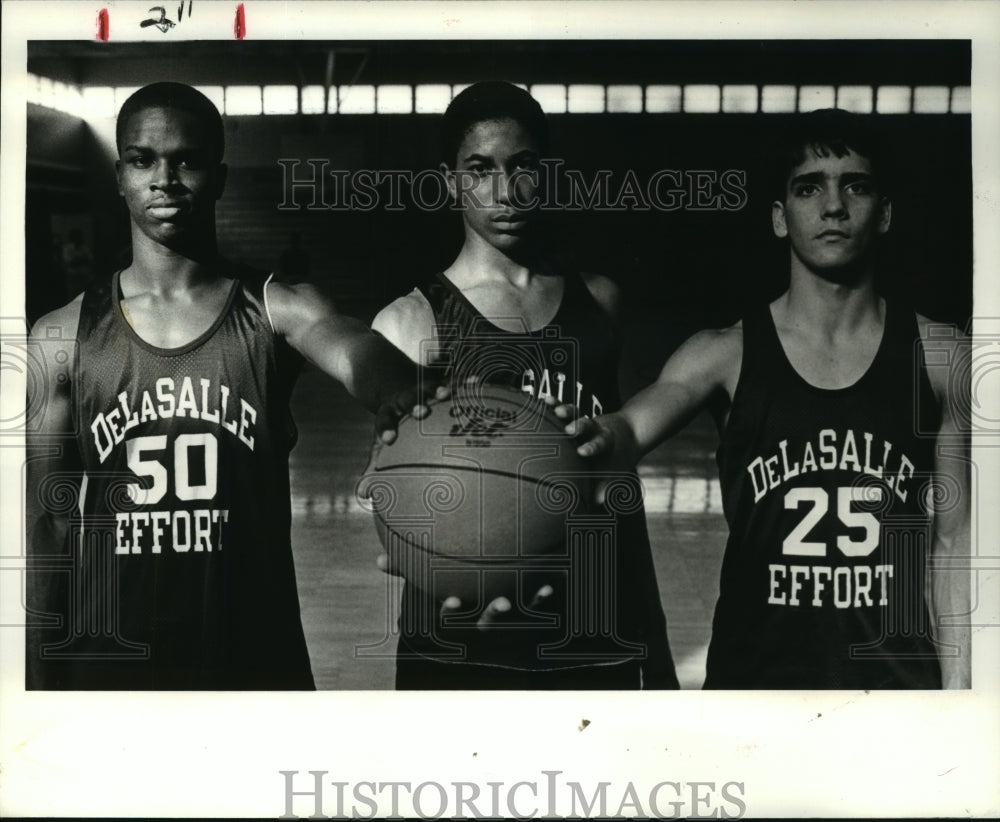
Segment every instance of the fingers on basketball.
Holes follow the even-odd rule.
[[[501,624],[504,616],[512,611],[513,606],[507,597],[501,596],[491,601],[484,610],[476,626],[481,630],[486,630],[497,627]]]

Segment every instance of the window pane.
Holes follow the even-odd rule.
[[[375,113],[375,87],[371,85],[338,86],[339,112],[343,114],[370,114]]]

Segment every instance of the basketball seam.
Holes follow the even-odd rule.
[[[480,563],[484,566],[495,565],[501,570],[546,570],[561,569],[562,565],[545,565],[556,560],[569,560],[568,554],[532,554],[506,555],[458,554],[440,552],[433,548],[426,548],[403,537],[406,546],[435,558],[450,559],[473,565]],[[374,516],[379,520],[386,529],[400,535],[398,531],[378,512],[374,512]],[[519,567],[525,564],[524,560],[528,560],[528,565],[538,565],[539,569]],[[447,570],[481,570],[485,569],[472,567],[467,569],[444,569]],[[552,546],[559,544],[555,541]]]
[[[474,473],[489,474],[495,476],[499,476],[546,486],[557,485],[558,481],[519,475],[506,471],[488,468],[471,468],[463,466],[443,465],[431,463],[399,463],[375,468],[374,473],[384,472],[399,469],[420,468],[440,470],[444,469]]]

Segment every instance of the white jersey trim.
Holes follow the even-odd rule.
[[[263,301],[268,320],[273,334],[276,334],[276,332],[270,310],[267,294],[267,287],[268,285],[274,277],[273,271],[267,278],[263,287]]]

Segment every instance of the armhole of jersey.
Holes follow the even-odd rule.
[[[70,413],[74,421],[83,417],[78,412],[80,399],[78,394],[81,389],[79,375],[83,373],[84,364],[82,352],[85,336],[91,333],[89,304],[92,297],[92,290],[89,288],[84,291],[80,303],[75,336],[76,343],[73,348],[71,367],[71,372],[76,378],[71,377],[69,383],[69,401]],[[74,435],[72,446],[81,465],[84,461],[79,438]],[[109,287],[110,299],[113,305],[117,298],[117,289],[113,290]],[[113,275],[111,280],[112,286],[116,284],[122,270],[118,270]],[[81,506],[83,496],[81,491]]]
[[[436,322],[438,311],[437,311],[433,301],[431,295],[421,287],[417,286],[409,293],[418,295],[423,299],[425,304],[430,311],[432,317]]]
[[[438,313],[432,298],[433,294],[426,292],[422,286],[418,285],[406,296],[415,295],[422,299],[426,308],[430,314],[430,340],[438,339]],[[412,360],[422,366],[431,364],[423,362],[423,358],[421,354],[423,350],[423,346],[418,343],[417,360]],[[405,354],[412,359],[409,353]]]
[[[268,319],[272,334],[276,334],[276,332],[270,310],[267,292],[268,285],[274,277],[274,273],[272,271],[268,276],[263,285],[262,291],[263,295],[263,302],[266,314]]]
[[[419,282],[409,294],[418,294],[423,298],[436,322],[437,318],[441,312],[447,294],[446,287],[441,281],[443,278],[443,274],[438,274],[438,276],[433,282]]]
[[[733,414],[737,410],[738,404],[747,390],[745,386],[746,382],[752,378],[749,372],[751,366],[748,361],[747,330],[747,320],[746,315],[742,318],[741,331],[741,358],[739,371],[726,416],[725,424],[721,429],[719,434],[720,448],[724,442],[732,427]]]
[[[77,502],[78,512],[82,518],[84,514],[85,508],[85,503],[89,482],[89,473],[84,472],[81,478],[78,503]]]
[[[584,299],[589,301],[603,319],[610,327],[615,347],[620,351],[624,344],[625,334],[625,329],[620,316],[617,320],[608,309],[598,298],[591,289],[584,275],[579,272],[563,274],[565,284],[563,298],[564,304],[574,297],[570,291],[574,291]]]
[[[902,319],[901,327],[905,321],[909,327],[906,336],[912,333],[915,346],[916,361],[919,365],[917,380],[924,385],[917,387],[918,395],[918,401],[920,396],[931,396],[933,403],[932,412],[934,416],[934,428],[939,427],[943,418],[944,406],[948,400],[946,396],[939,396],[931,379],[928,370],[928,366],[926,342],[921,331],[921,325],[916,312],[911,307],[893,306],[893,313],[899,313],[908,319]],[[904,339],[904,333],[900,332],[900,337]],[[885,333],[890,332],[887,326]],[[887,313],[889,312],[887,300]]]

